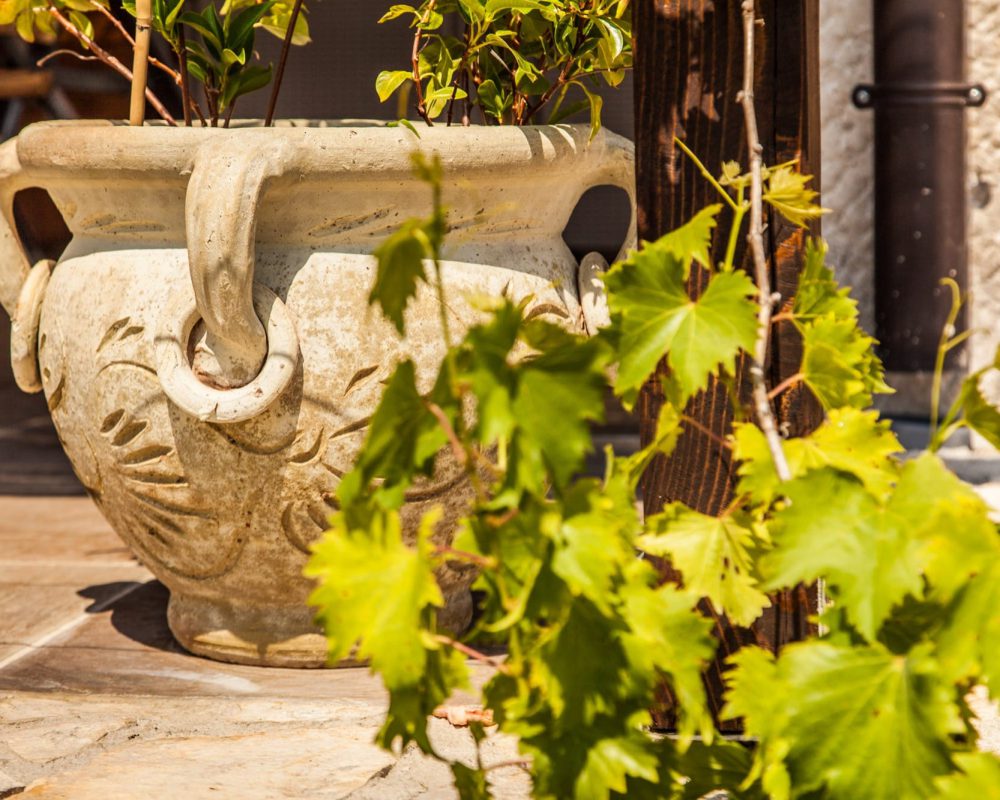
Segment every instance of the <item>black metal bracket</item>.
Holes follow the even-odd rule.
[[[978,107],[983,106],[987,99],[987,92],[983,84],[971,84],[947,82],[900,82],[879,84],[862,84],[855,87],[852,93],[852,102],[858,109],[869,109],[879,106],[909,106],[920,105]]]

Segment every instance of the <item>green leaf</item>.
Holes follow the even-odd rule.
[[[911,521],[905,514],[897,516],[891,502],[884,507],[855,479],[825,467],[788,483],[783,488],[789,504],[776,514],[771,530],[775,549],[761,559],[760,568],[766,577],[765,588],[775,590],[826,578],[830,593],[860,633],[869,641],[874,641],[881,624],[888,616],[893,606],[909,594],[919,597],[923,588],[919,555],[921,545],[910,536]]]
[[[943,674],[956,683],[962,684],[969,680],[986,680],[995,698],[1000,690],[1000,581],[1000,559],[994,557],[991,562],[976,564],[981,572],[963,587],[947,611],[944,623],[936,633],[936,655],[940,662]]]
[[[819,193],[806,186],[813,177],[794,171],[789,165],[770,170],[763,199],[788,220],[798,226],[807,227],[810,221],[817,219],[828,211],[813,202]]]
[[[392,321],[401,335],[405,332],[404,313],[409,302],[416,295],[419,283],[427,283],[423,260],[433,258],[433,252],[425,220],[408,220],[375,249],[373,254],[378,260],[377,276],[369,297],[369,304],[378,303],[386,317]]]
[[[489,790],[486,773],[481,769],[473,769],[457,761],[450,764],[454,778],[455,787],[461,800],[491,800],[492,796]]]
[[[750,552],[753,542],[752,532],[729,517],[712,517],[698,513],[676,502],[666,507],[664,512],[647,520],[647,533],[638,539],[637,546],[649,554],[670,559],[671,565],[681,572],[685,588],[699,596],[708,598],[717,612],[729,616],[737,625],[748,626],[759,617],[763,610],[771,605],[766,595],[759,589]]]
[[[935,797],[939,800],[1000,800],[1000,759],[994,753],[964,753],[956,756],[955,761],[961,772],[937,778],[936,785],[939,792]]]
[[[524,363],[518,371],[517,391],[510,408],[525,436],[519,437],[518,448],[524,453],[536,448],[557,485],[563,485],[582,466],[584,458],[591,449],[590,423],[603,419],[604,409],[605,370],[610,356],[600,340],[568,337],[560,343]],[[536,330],[552,329],[561,333],[561,329],[537,321],[533,324]]]
[[[664,355],[685,398],[706,387],[710,376],[721,368],[732,373],[739,351],[752,349],[757,331],[756,305],[749,299],[756,293],[753,283],[745,273],[738,271],[713,275],[700,299],[693,300],[688,294],[683,281],[690,262],[702,254],[696,249],[679,259],[675,253],[678,241],[672,240],[663,245],[658,242],[645,247],[611,269],[605,277],[614,327],[620,335],[620,365],[615,387],[630,406],[638,390],[653,373]]]
[[[706,740],[710,740],[715,729],[706,701],[702,672],[716,650],[710,635],[712,622],[693,612],[698,597],[693,593],[666,583],[652,590],[633,579],[621,588],[622,615],[629,628],[617,634],[626,654],[632,671],[652,685],[660,675],[666,675],[678,704],[679,715],[678,732],[686,742],[699,733]]]
[[[753,778],[761,777],[772,798],[802,797],[824,787],[822,796],[835,800],[903,800],[934,797],[934,779],[952,770],[948,736],[959,729],[953,691],[940,680],[925,647],[901,658],[878,646],[837,646],[822,642],[788,645],[775,665],[758,649],[747,649],[731,659],[736,666],[725,717],[744,717],[748,735],[761,737]]]
[[[803,338],[803,358],[801,370],[804,381],[825,408],[830,409],[846,406],[864,408],[870,405],[873,393],[883,393],[890,391],[883,381],[882,367],[873,350],[875,341],[860,330],[854,320],[844,319],[840,320],[828,315],[799,325]]]
[[[723,208],[721,204],[711,204],[701,210],[685,224],[657,240],[656,246],[669,253],[677,260],[686,264],[688,269],[684,274],[684,280],[688,279],[691,261],[697,263],[708,269],[712,269],[710,247],[714,230],[718,222],[718,216]]]
[[[305,574],[319,582],[308,602],[318,608],[317,617],[328,635],[330,663],[348,658],[357,644],[355,658],[370,659],[372,669],[381,674],[389,687],[418,684],[423,674],[427,659],[421,625],[428,610],[443,606],[443,599],[433,573],[430,539],[440,514],[425,517],[413,550],[404,544],[398,513],[387,512],[375,518],[368,531],[348,530],[342,516],[334,517],[332,529],[316,544]]]
[[[600,740],[588,748],[585,765],[576,782],[574,796],[578,800],[606,800],[611,792],[625,795],[628,789],[627,777],[633,777],[656,783],[659,777],[658,761],[650,743],[634,738],[618,737]]]
[[[804,268],[800,276],[793,303],[793,313],[797,319],[830,315],[837,319],[858,319],[857,302],[850,297],[850,289],[840,287],[834,278],[834,273],[826,264],[828,246],[824,240],[810,237],[806,242],[806,254]]]
[[[447,443],[447,437],[417,389],[414,363],[408,360],[399,364],[388,383],[373,417],[360,455],[354,469],[343,480],[338,489],[338,496],[345,508],[358,501],[375,477],[381,478],[391,487],[407,488],[414,474],[430,474],[436,453]]]
[[[783,440],[782,445],[793,478],[801,477],[810,470],[830,466],[856,476],[872,494],[879,498],[886,498],[898,477],[897,461],[892,456],[903,451],[888,422],[879,420],[877,412],[845,408],[832,410],[823,424],[809,436]],[[780,484],[766,440],[761,430],[753,423],[734,424],[734,456],[740,463],[738,492],[752,496],[756,502],[770,504],[780,490]]]
[[[411,71],[398,70],[394,71],[383,71],[377,76],[375,87],[381,101],[384,102],[389,99],[396,90],[405,82],[412,80],[413,76]]]
[[[1000,448],[1000,411],[989,402],[982,393],[981,386],[982,372],[973,375],[964,381],[958,401],[960,406],[963,420],[968,427],[980,435],[996,448]]]

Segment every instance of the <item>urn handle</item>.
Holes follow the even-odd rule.
[[[204,144],[194,157],[185,210],[188,259],[193,295],[178,296],[165,310],[155,337],[157,372],[166,395],[183,410],[204,421],[232,424],[258,416],[276,400],[292,379],[299,356],[298,341],[291,315],[273,292],[254,281],[256,229],[260,203],[269,181],[286,173],[294,159],[288,149],[270,140],[270,146],[236,146],[223,135]]]
[[[589,182],[589,188],[606,185],[615,186],[624,190],[628,196],[631,212],[631,217],[625,241],[616,258],[620,260],[637,246],[637,230],[634,146],[631,141],[612,133],[604,132],[602,138],[605,145],[599,156],[598,166]],[[607,260],[599,253],[591,252],[582,259],[577,275],[579,296],[586,329],[592,336],[601,328],[610,324],[610,315],[604,283],[601,276],[609,267]]]
[[[27,185],[17,154],[17,139],[12,139],[0,145],[0,304],[13,318],[21,289],[30,271],[30,261],[20,241],[14,222],[13,205],[15,194]]]

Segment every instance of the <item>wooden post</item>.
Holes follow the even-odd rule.
[[[698,210],[718,200],[712,189],[672,142],[679,136],[714,171],[727,159],[748,165],[741,110],[736,99],[742,80],[741,0],[635,0],[635,96],[639,237],[651,241],[686,222]],[[765,163],[774,164],[799,158],[804,172],[819,175],[818,0],[758,0],[762,24],[759,29],[756,80],[757,106]],[[660,511],[665,503],[681,501],[704,513],[717,514],[731,501],[735,468],[728,451],[694,428],[688,428],[673,457],[657,459],[646,476],[643,489],[647,515]],[[720,654],[705,676],[713,713],[721,710],[724,660],[743,645],[753,642],[776,650],[784,643],[804,638],[810,631],[807,617],[816,609],[806,588],[774,598],[774,605],[752,629],[740,629],[724,618],[716,618]],[[773,286],[786,299],[793,294],[804,251],[805,234],[771,214],[767,234]],[[724,388],[715,384],[691,401],[686,413],[719,437],[730,433],[732,418]],[[795,389],[783,394],[779,421],[791,436],[804,434],[820,423],[821,411],[805,389]],[[788,323],[781,323],[773,340],[769,368],[772,386],[798,371],[801,351],[797,335]],[[653,435],[662,398],[656,381],[645,388],[639,405],[644,445]],[[713,243],[716,253],[723,251],[730,218],[728,209]],[[655,714],[659,726],[672,727],[669,696]],[[706,283],[705,271],[693,270],[689,290],[700,294]],[[745,395],[750,395],[746,364],[739,365],[737,379]],[[750,267],[744,245],[737,260]],[[665,579],[677,578],[668,565],[663,565]],[[738,730],[731,722],[721,726],[723,730]],[[704,612],[715,617],[706,603]]]

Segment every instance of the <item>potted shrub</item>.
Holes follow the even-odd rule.
[[[478,316],[471,294],[532,298],[531,313],[580,330],[585,324],[577,265],[560,235],[579,197],[592,186],[611,183],[632,192],[632,145],[599,127],[600,102],[589,84],[619,81],[630,60],[627,0],[565,4],[556,0],[428,2],[390,10],[389,17],[409,16],[415,31],[411,70],[380,75],[378,89],[385,97],[408,88],[422,121],[396,127],[318,122],[272,126],[234,120],[233,107],[242,94],[268,84],[272,69],[253,60],[254,32],[264,27],[285,38],[279,71],[291,44],[308,39],[300,4],[229,2],[195,12],[176,0],[156,0],[150,26],[177,54],[176,66],[150,61],[150,68],[169,70],[183,88],[184,120],[170,121],[141,127],[105,121],[40,123],[1,147],[0,301],[12,316],[14,368],[21,388],[44,391],[57,429],[79,478],[118,533],[170,590],[169,625],[184,648],[209,657],[253,665],[322,666],[328,649],[306,603],[311,584],[301,575],[311,543],[325,529],[340,478],[352,464],[391,366],[403,356],[435,365],[445,349],[438,326],[441,313],[460,332]],[[426,187],[411,175],[412,150],[440,155],[451,228],[440,267],[450,288],[448,308],[422,290],[406,313],[407,337],[368,308],[377,251],[392,259],[390,232],[426,206]],[[13,194],[32,185],[48,190],[74,236],[60,262],[29,265],[13,226]],[[91,39],[85,12],[106,13],[85,0],[58,0],[41,10],[19,0],[4,9],[26,39],[37,29],[62,28],[124,75],[132,73]],[[407,525],[435,502],[447,509],[438,532],[445,537],[466,502],[457,465],[443,463],[435,476],[407,492]],[[460,630],[470,618],[469,569],[442,567],[443,627]],[[560,119],[583,104],[591,111],[591,125],[535,125]],[[465,38],[446,38],[439,29],[448,18],[462,21]]]

